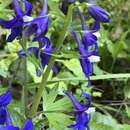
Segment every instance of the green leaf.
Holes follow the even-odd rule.
[[[115,60],[121,52],[125,49],[127,49],[127,46],[124,41],[120,41],[115,43],[112,43],[110,40],[108,43],[108,49],[112,55],[112,56]]]
[[[61,62],[71,71],[78,77],[83,77],[84,78],[85,77],[82,70],[79,60],[80,59],[72,59],[70,60],[66,60]]]
[[[130,109],[126,104],[126,112],[129,118],[130,118]]]
[[[96,64],[94,64],[94,74],[99,75],[101,75],[105,72]]]
[[[124,124],[123,123],[122,128],[121,130],[130,130],[130,125]]]
[[[56,130],[60,130],[66,128],[68,124],[69,125],[71,122],[71,120],[69,119],[69,115],[63,113],[63,111],[69,110],[71,106],[70,104],[71,104],[70,100],[66,97],[56,100],[58,99],[56,99],[58,95],[57,87],[54,88],[49,91],[49,93],[45,90],[44,89],[43,96],[43,108],[45,115],[47,118],[48,119],[50,128],[55,128]]]
[[[92,114],[92,119],[91,124],[90,127],[91,125],[91,130],[120,130],[120,126],[114,118],[110,115],[104,115],[98,112]]]
[[[102,123],[97,123],[99,124],[95,123],[91,123],[91,130],[117,130],[111,127],[112,126],[105,125]]]
[[[8,56],[8,57],[4,59],[3,58],[0,62],[0,75],[6,78],[9,74],[8,69],[11,63],[15,60],[16,60],[17,56],[16,54],[11,54],[9,55]]]
[[[71,122],[69,118],[71,118],[69,116],[63,113],[48,113],[50,114],[46,114],[46,118],[47,117],[49,122],[49,126],[52,128],[55,128],[55,130],[62,130],[63,129],[64,130]]]
[[[124,93],[125,97],[130,99],[130,89],[128,85],[125,85],[124,89]]]

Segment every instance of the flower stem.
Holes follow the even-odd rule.
[[[22,105],[22,110],[24,115],[28,114],[27,113],[27,105],[28,101],[27,96],[28,98],[28,92],[26,87],[28,86],[26,86],[27,82],[27,58],[23,57],[23,80],[22,95],[22,99],[21,97]],[[23,36],[21,40],[21,45],[25,53],[27,52],[27,40],[25,35],[23,32]]]
[[[47,81],[48,78],[53,64],[54,64],[55,60],[55,57],[51,57],[50,62],[48,65],[46,70],[42,77],[42,80],[38,88],[39,88],[37,94],[36,92],[36,96],[35,96],[31,111],[30,112],[30,116],[33,117],[34,117],[37,111],[38,107],[38,106],[40,103],[40,102],[42,95],[43,92],[45,87],[46,87]],[[69,8],[68,13],[66,17],[66,20],[64,22],[63,28],[62,32],[61,32],[57,43],[56,46],[54,53],[55,54],[57,54],[63,43],[66,35],[67,30],[72,20],[72,15],[73,5],[70,5]]]

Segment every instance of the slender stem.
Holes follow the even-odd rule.
[[[28,98],[27,100],[28,95],[28,91],[26,87],[28,86],[26,86],[27,82],[27,58],[23,57],[23,75],[24,73],[23,77],[24,75],[23,79],[24,83],[23,81],[22,95],[22,100],[21,98],[22,102],[22,105],[23,109],[22,109],[24,114],[26,115],[27,113],[27,108]],[[21,41],[21,45],[25,53],[27,52],[27,40],[25,35],[23,32],[23,36]]]
[[[30,110],[30,115],[31,117],[35,116],[36,112],[37,112],[38,106],[40,103],[40,102],[44,88],[46,87],[48,77],[50,73],[52,66],[53,65],[55,61],[55,57],[51,57],[50,62],[48,65],[46,70],[44,74],[43,75],[42,80],[39,86],[38,92],[37,92],[35,97],[34,100],[31,111]],[[72,12],[73,6],[71,5],[69,6],[68,15],[67,14],[66,19],[64,23],[62,32],[61,32],[57,43],[56,46],[54,53],[55,54],[57,54],[63,43],[65,38],[66,33],[72,19]]]
[[[130,79],[130,73],[123,73],[125,74],[121,73],[116,73],[118,74],[110,74],[100,75],[92,76],[90,77],[91,81],[100,80],[105,80],[116,79],[120,80],[119,79],[124,81],[124,79]],[[54,79],[50,80],[47,81],[48,84],[53,83],[64,81],[70,82],[71,81],[87,81],[87,79],[85,77],[83,78],[84,77],[80,78],[76,77],[78,78],[61,78],[54,80],[56,79],[52,80]],[[32,84],[27,84],[27,85],[29,89],[34,88],[36,88],[34,86],[41,84],[39,83],[30,83]]]
[[[110,70],[111,74],[113,71],[113,69],[116,62],[116,58],[114,58],[112,62],[112,64]]]

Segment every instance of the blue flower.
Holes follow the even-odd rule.
[[[21,130],[34,130],[34,126],[32,120],[33,119],[29,119],[25,124],[24,128]],[[0,130],[20,130],[20,128],[10,125],[11,126],[7,125],[9,126],[1,127]]]
[[[88,93],[83,93],[81,96],[81,97],[86,98],[87,98],[88,102],[87,104],[82,104],[69,92],[65,92],[65,93],[70,99],[75,107],[77,111],[76,110],[77,123],[74,125],[70,125],[69,128],[80,130],[86,130],[87,127],[87,130],[90,130],[89,125],[91,117],[90,113],[92,112],[92,108],[90,107],[91,105],[92,99],[91,95],[87,94]]]
[[[33,54],[36,58],[37,59],[41,58],[40,59],[41,65],[40,63],[39,68],[36,69],[37,75],[38,76],[42,75],[41,74],[41,69],[44,69],[47,64],[49,63],[50,59],[53,54],[54,50],[52,47],[50,40],[46,37],[43,37],[43,38],[39,40],[40,44],[40,47],[31,47],[27,49],[30,56],[33,56]],[[20,56],[25,56],[26,58],[26,54],[23,49],[19,51],[18,54]],[[52,68],[55,73],[57,73],[57,70],[55,66],[54,67],[54,64]]]
[[[5,20],[0,18],[0,26],[3,26],[1,27],[5,29],[9,29],[11,30],[11,34],[8,36],[7,41],[7,42],[11,42],[16,38],[20,38],[22,37],[23,23],[23,17],[26,15],[30,16],[30,15],[32,11],[32,6],[28,1],[24,0],[23,1],[25,5],[26,10],[27,11],[23,12],[19,4],[18,0],[13,0],[14,7],[15,11],[16,17],[11,20]]]
[[[23,18],[25,23],[24,22],[24,26],[26,29],[26,36],[28,36],[28,37],[32,35],[34,35],[34,40],[38,40],[44,36],[48,31],[49,26],[50,22],[50,16],[47,15],[48,10],[47,7],[47,0],[44,0],[44,3],[42,11],[39,17],[32,19],[34,18],[26,16]]]
[[[91,16],[97,21],[107,23],[105,22],[110,22],[110,14],[102,8],[100,6],[96,5],[92,5],[94,4],[90,5],[88,10]]]
[[[89,35],[89,33],[85,34],[85,35],[82,40],[80,38],[76,32],[73,32],[73,34],[79,46],[79,48],[81,56],[80,63],[83,71],[87,79],[90,80],[90,76],[92,75],[93,71],[93,62],[98,62],[100,59],[97,53],[97,48],[98,50],[97,44],[97,40],[95,36],[92,36],[94,35],[90,33]],[[94,49],[91,51],[89,51],[89,47],[92,47],[90,46],[94,46]]]
[[[44,3],[42,11],[39,17],[35,18],[33,18],[31,17],[32,7],[31,3],[26,0],[23,0],[25,7],[25,13],[22,9],[18,1],[19,0],[13,0],[14,7],[15,11],[16,17],[11,20],[5,20],[0,18],[0,26],[3,26],[1,27],[5,29],[9,29],[11,30],[11,34],[8,36],[7,41],[7,42],[11,42],[16,38],[21,38],[23,33],[23,29],[26,33],[26,36],[30,36],[30,35],[34,34],[35,39],[36,38],[38,37],[46,34],[48,30],[48,28],[50,21],[50,17],[46,15],[47,11],[47,2],[48,1],[44,0]]]
[[[76,0],[64,0],[62,4],[62,5],[61,9],[65,15],[67,15],[68,9],[69,4],[72,4],[76,2]]]
[[[76,40],[78,44],[81,56],[80,63],[83,71],[87,79],[90,80],[90,76],[92,75],[93,71],[93,63],[96,62],[100,61],[100,59],[98,55],[98,39],[96,35],[94,33],[98,31],[100,28],[100,23],[96,21],[95,20],[94,25],[91,30],[89,27],[88,27],[83,14],[81,13],[79,9],[78,8],[78,13],[80,17],[82,25],[82,29],[83,31],[81,35],[82,38],[80,38],[78,34],[75,32],[73,32],[74,37]]]
[[[79,9],[78,11],[82,24],[82,28],[83,32],[82,41],[87,50],[88,50],[88,47],[91,46],[95,45],[95,51],[99,52],[98,51],[98,40],[96,35],[94,35],[94,33],[99,31],[100,29],[100,23],[97,21],[95,21],[93,27],[91,29],[87,26],[84,16],[80,11]]]
[[[0,125],[4,125],[4,124],[8,125],[12,124],[12,121],[9,113],[8,110],[7,106],[9,105],[12,99],[12,94],[11,90],[8,90],[6,93],[1,96],[0,97]]]

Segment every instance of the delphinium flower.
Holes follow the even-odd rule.
[[[82,34],[80,39],[80,36],[76,33],[78,32],[73,32],[73,34],[78,44],[81,56],[80,62],[82,67],[82,69],[84,73],[88,80],[90,80],[90,76],[92,75],[93,71],[93,64],[94,62],[98,62],[100,61],[100,57],[98,55],[98,39],[96,35],[95,36],[95,32],[99,31],[100,27],[98,22],[95,21],[93,28],[91,30],[87,25],[85,19],[83,15],[80,11],[79,9],[78,11],[82,24]]]
[[[24,26],[26,29],[26,34],[28,37],[32,35],[34,35],[34,40],[36,40],[41,41],[42,39],[48,31],[49,26],[50,22],[50,17],[51,16],[47,15],[48,10],[47,5],[48,7],[47,2],[47,0],[43,0],[44,2],[42,11],[39,17],[35,18],[27,16],[24,16]]]
[[[82,104],[69,92],[65,92],[65,94],[69,97],[73,104],[76,109],[76,115],[77,119],[76,124],[72,125],[69,126],[69,128],[80,130],[86,130],[87,127],[87,130],[90,130],[89,124],[91,119],[91,112],[94,112],[95,110],[95,109],[91,107],[91,103],[92,99],[91,95],[90,95],[87,93],[82,93],[81,97],[84,98],[85,98],[89,101],[88,102],[87,104]]]
[[[11,125],[12,124],[12,120],[8,111],[8,106],[10,103],[12,99],[12,94],[11,90],[8,90],[6,93],[1,96],[0,97],[0,125]]]
[[[69,3],[70,4],[72,4],[76,2],[76,0],[63,0],[62,6],[61,9],[65,15],[67,14],[68,10]]]
[[[49,62],[52,55],[54,51],[54,49],[53,49],[50,41],[47,37],[43,37],[41,43],[41,47],[29,47],[28,50],[29,55],[27,55],[32,57],[34,55],[36,59],[40,59],[40,63],[38,68],[36,68],[37,76],[40,76],[41,74],[42,69],[44,69],[44,68]],[[23,49],[19,51],[18,54],[20,56],[25,56],[25,57],[27,56],[24,51]],[[54,64],[52,68],[54,72],[57,72],[57,70],[55,66],[54,67]]]
[[[21,130],[34,130],[34,126],[32,120],[33,119],[29,119],[25,124],[23,129]],[[20,130],[20,128],[16,126],[10,125],[6,125],[8,126],[1,127],[0,130]]]
[[[42,35],[45,35],[48,29],[48,27],[50,20],[50,18],[47,14],[46,16],[47,10],[47,1],[45,0],[44,1],[43,9],[39,17],[35,18],[31,17],[32,10],[32,6],[31,3],[26,0],[23,0],[25,7],[25,11],[23,11],[20,5],[18,0],[13,0],[13,3],[15,11],[16,17],[15,17],[11,20],[5,20],[0,18],[0,26],[3,26],[1,27],[5,29],[9,29],[11,30],[11,34],[8,36],[7,41],[7,42],[11,42],[16,38],[21,38],[25,27],[26,29],[26,36],[30,36],[30,35],[34,34],[34,37],[37,38]],[[27,27],[28,25],[28,29]]]
[[[80,63],[82,67],[82,69],[84,73],[88,80],[90,80],[90,76],[92,75],[93,71],[93,63],[96,62],[100,61],[100,60],[99,56],[98,56],[96,51],[94,51],[90,52],[88,47],[90,46],[87,46],[86,48],[86,46],[83,41],[83,39],[82,41],[76,32],[73,32],[73,34],[79,46],[79,48],[81,56]],[[95,45],[96,40],[93,39],[92,41],[94,42],[90,44],[93,44]]]
[[[5,20],[0,18],[0,26],[3,26],[1,27],[5,29],[9,29],[11,30],[11,34],[8,36],[7,41],[7,42],[11,42],[16,38],[21,38],[22,36],[23,26],[24,20],[23,22],[23,17],[27,15],[30,16],[32,11],[32,6],[29,2],[25,0],[23,1],[25,5],[26,9],[26,10],[27,11],[23,12],[19,4],[18,0],[13,0],[13,3],[15,11],[16,17],[12,18],[14,19],[9,20]]]
[[[97,4],[95,0],[89,0],[89,5],[87,6],[89,6],[88,10],[91,16],[97,21],[102,22],[106,22],[104,23],[109,22],[110,22],[110,14],[98,5]]]

